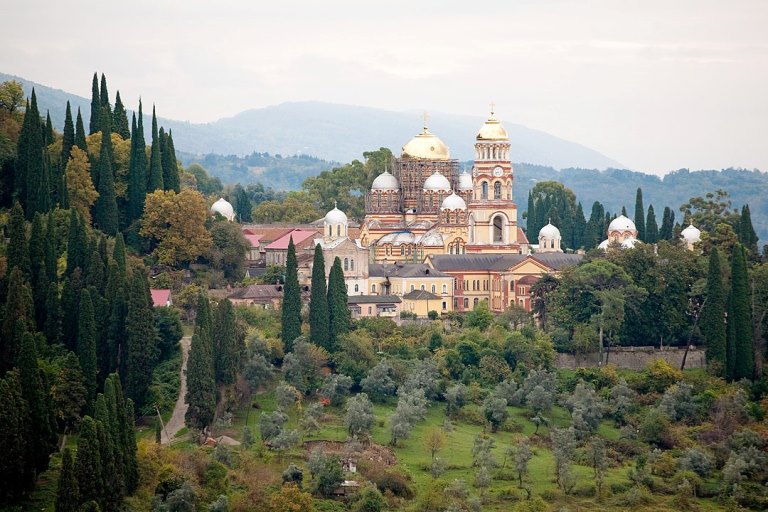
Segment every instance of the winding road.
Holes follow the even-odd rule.
[[[179,394],[172,415],[161,434],[161,444],[169,444],[180,430],[185,426],[185,416],[188,406],[185,400],[187,390],[186,373],[189,352],[191,341],[191,336],[184,336],[181,340],[182,359],[180,379],[180,385]]]

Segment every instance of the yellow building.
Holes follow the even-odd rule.
[[[394,264],[370,264],[368,282],[370,295],[397,295],[403,298],[402,310],[414,313],[418,316],[426,316],[429,310],[435,310],[440,314],[449,312],[453,310],[453,277],[426,264],[417,263],[411,264],[405,264],[398,262]],[[421,294],[412,292],[426,292]]]
[[[459,162],[451,158],[449,148],[424,125],[423,131],[404,145],[391,173],[387,171],[376,177],[366,198],[366,215],[361,227],[360,238],[361,245],[369,247],[372,262],[410,262],[417,263],[432,255],[486,253],[521,254],[527,251],[528,241],[517,223],[517,207],[513,200],[513,172],[509,151],[510,146],[507,132],[492,112],[477,134],[475,140],[475,161],[470,173],[459,173]]]

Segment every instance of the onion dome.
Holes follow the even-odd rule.
[[[418,159],[433,160],[446,160],[450,159],[450,154],[448,146],[436,136],[430,132],[426,126],[424,126],[422,133],[418,134],[402,147],[401,156]]]
[[[426,192],[427,190],[434,191],[451,191],[450,181],[443,175],[439,171],[435,171],[434,173],[425,180],[423,188]]]
[[[608,228],[608,232],[617,231],[623,232],[628,231],[637,232],[636,226],[632,220],[623,215],[620,215],[610,223]]]
[[[341,224],[346,225],[348,221],[346,214],[335,206],[332,210],[331,210],[325,215],[324,220],[325,224]]]
[[[549,239],[561,239],[561,234],[558,228],[550,223],[549,223],[540,229],[538,237],[540,239],[544,238]]]
[[[387,190],[391,191],[395,190],[399,190],[399,184],[397,179],[389,172],[385,170],[384,172],[377,176],[374,180],[372,184],[372,190]]]
[[[227,201],[223,198],[219,198],[211,207],[210,211],[211,215],[219,214],[220,215],[229,221],[233,220],[235,216],[233,206]]]
[[[701,237],[701,231],[697,228],[691,223],[689,226],[682,230],[680,234],[684,241],[690,243],[695,243],[700,241]]]
[[[459,177],[458,189],[461,191],[465,191],[472,190],[473,186],[472,175],[467,172],[462,172]]]
[[[441,210],[466,210],[467,207],[464,199],[454,193],[444,198],[441,206]]]
[[[507,132],[499,120],[494,117],[494,113],[492,111],[489,117],[482,126],[477,134],[476,139],[479,141],[508,141],[509,138]]]

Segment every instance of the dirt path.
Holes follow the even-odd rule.
[[[185,425],[184,421],[188,405],[185,400],[187,390],[186,373],[189,352],[191,340],[191,336],[184,336],[181,340],[182,360],[179,395],[176,402],[172,415],[161,434],[161,444],[169,444],[175,436]]]

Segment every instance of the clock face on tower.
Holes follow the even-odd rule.
[[[501,177],[503,174],[503,168],[499,166],[498,166],[493,169],[493,176],[497,177]]]

